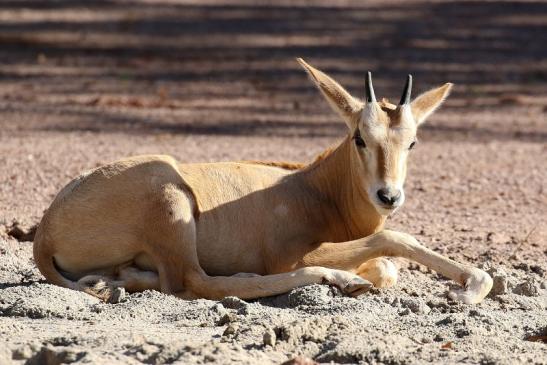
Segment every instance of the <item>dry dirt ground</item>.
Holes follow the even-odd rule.
[[[488,2],[350,1],[265,1],[256,7],[247,2],[193,1],[0,1],[0,274],[0,363],[219,363],[277,364],[301,355],[319,362],[409,364],[431,362],[496,364],[547,363],[547,290],[547,195],[547,117],[547,3],[524,1]],[[447,280],[418,266],[402,263],[398,287],[374,291],[356,299],[345,297],[327,286],[303,287],[281,296],[246,303],[233,297],[219,302],[200,300],[187,302],[155,292],[129,295],[118,304],[105,304],[85,294],[48,285],[33,265],[29,228],[37,222],[57,192],[79,172],[125,156],[149,153],[168,153],[183,161],[250,160],[258,159],[306,161],[341,138],[345,130],[293,60],[299,56],[330,73],[357,95],[362,95],[364,71],[373,70],[377,96],[399,96],[406,72],[414,75],[416,93],[449,80],[457,85],[451,98],[420,132],[420,142],[410,160],[406,205],[390,219],[387,227],[407,231],[435,250],[456,259],[490,269],[496,280],[496,292],[478,305],[459,305],[446,300]]]

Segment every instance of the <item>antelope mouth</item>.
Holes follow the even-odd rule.
[[[375,204],[375,207],[379,214],[384,215],[390,215],[394,213],[400,206],[396,206],[379,204]]]
[[[400,205],[392,205],[378,204],[378,206],[382,209],[390,211],[393,211],[400,207],[398,206]]]

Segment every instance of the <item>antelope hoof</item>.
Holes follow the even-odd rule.
[[[346,271],[340,270],[328,270],[324,277],[324,283],[327,283],[336,286],[344,293],[351,296],[358,296],[366,292],[372,288],[373,284],[367,280]]]
[[[493,281],[489,274],[479,269],[474,268],[469,273],[465,274],[463,289],[456,289],[452,290],[448,293],[448,297],[452,300],[462,302],[466,304],[475,304],[481,302],[491,290],[493,283]]]
[[[78,284],[81,290],[86,293],[98,298],[107,303],[116,303],[116,297],[121,295],[121,293],[115,293],[116,288],[111,282],[108,278],[97,275],[88,275],[78,280]]]
[[[351,296],[356,297],[369,291],[373,286],[373,284],[367,280],[357,276],[349,281],[345,286],[346,287],[341,288],[344,293]]]

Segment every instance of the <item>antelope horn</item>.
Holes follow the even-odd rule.
[[[366,87],[365,89],[366,101],[370,103],[371,102],[376,102],[376,99],[374,91],[372,84],[372,80],[371,73],[369,70],[366,75]]]
[[[407,78],[405,86],[402,95],[399,105],[405,105],[410,103],[410,100],[412,88],[412,75],[409,74]]]

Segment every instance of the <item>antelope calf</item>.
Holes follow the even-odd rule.
[[[314,283],[326,283],[337,286],[347,294],[357,296],[373,286],[382,287],[396,284],[397,272],[393,264],[383,257],[403,257],[420,263],[461,284],[464,288],[449,292],[450,298],[467,303],[479,303],[493,286],[490,276],[482,270],[450,260],[426,248],[408,234],[383,229],[387,217],[404,203],[405,197],[403,189],[409,152],[415,146],[417,129],[448,95],[452,85],[448,84],[426,92],[410,102],[412,79],[409,74],[399,106],[376,100],[369,72],[366,78],[366,98],[362,101],[352,96],[333,79],[299,59],[300,63],[331,106],[347,124],[348,134],[336,148],[326,151],[311,164],[304,166],[256,162],[233,162],[180,164],[171,157],[159,155],[132,157],[100,167],[77,177],[59,193],[41,221],[35,238],[34,255],[37,266],[49,282],[62,286],[85,291],[108,301],[114,287],[123,287],[130,292],[154,289],[184,298],[220,298],[227,296],[254,298],[280,294],[296,287]]]

